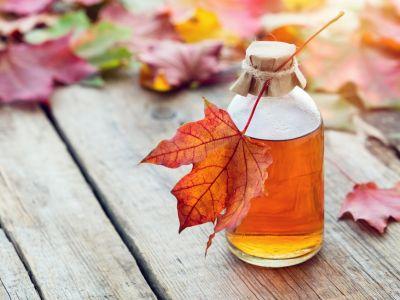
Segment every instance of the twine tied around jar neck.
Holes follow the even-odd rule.
[[[243,70],[251,75],[256,79],[265,81],[269,79],[277,78],[281,78],[290,75],[295,72],[295,69],[298,68],[298,63],[296,58],[295,57],[292,66],[286,70],[274,72],[272,71],[262,71],[253,67],[252,65],[245,60],[242,61],[242,70]]]

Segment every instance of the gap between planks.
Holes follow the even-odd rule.
[[[32,273],[24,258],[20,254],[17,246],[8,235],[4,229],[5,228],[0,228],[0,237],[1,247],[0,251],[1,255],[0,260],[7,260],[0,265],[0,278],[1,284],[10,300],[24,296],[25,299],[43,299],[41,292],[37,285]],[[2,280],[3,274],[5,278]],[[16,281],[15,285],[12,284]],[[11,285],[11,288],[8,286]]]
[[[26,272],[27,272],[28,276],[36,291],[40,299],[44,299],[43,293],[36,279],[34,274],[31,269],[28,262],[25,257],[23,253],[20,249],[18,245],[10,236],[7,230],[3,225],[3,224],[0,218],[0,227],[4,233],[5,236],[8,241],[13,247]],[[10,299],[12,299],[11,296]]]
[[[155,277],[151,270],[148,266],[146,260],[143,258],[134,241],[128,237],[121,225],[117,221],[111,210],[107,206],[107,202],[104,201],[105,197],[92,178],[76,152],[68,138],[60,127],[51,110],[48,106],[41,104],[40,106],[42,110],[58,135],[60,139],[64,144],[69,154],[84,178],[88,186],[89,186],[103,211],[119,236],[128,249],[138,266],[143,276],[153,292],[158,299],[169,299],[164,297],[163,296],[163,290],[156,282]]]
[[[156,298],[145,280],[134,259],[108,219],[66,149],[56,132],[42,111],[36,106],[22,106],[17,108],[3,107],[1,111],[1,120],[0,141],[3,146],[0,158],[1,222],[15,248],[23,259],[27,270],[34,274],[34,280],[41,289],[43,298],[53,299],[58,297],[65,298],[134,295],[149,298]]]

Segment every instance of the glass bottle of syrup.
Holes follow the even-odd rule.
[[[226,235],[231,252],[241,259],[252,264],[269,267],[280,267],[294,265],[307,260],[317,253],[321,247],[323,240],[324,216],[324,192],[323,169],[324,136],[321,116],[312,98],[301,88],[305,86],[305,80],[294,59],[278,72],[273,73],[279,65],[293,55],[296,49],[294,45],[277,42],[253,42],[247,50],[243,73],[231,89],[237,93],[227,110],[238,128],[242,130],[247,122],[266,76],[270,78],[269,86],[256,108],[254,115],[245,135],[262,141],[270,150],[273,162],[268,169],[268,178],[265,182],[265,195],[252,199],[250,210],[238,226],[227,230]]]

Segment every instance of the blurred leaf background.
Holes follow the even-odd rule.
[[[131,0],[116,1],[88,0],[0,0],[0,35],[0,65],[6,66],[0,74],[0,79],[8,77],[12,70],[10,61],[16,44],[34,48],[52,40],[68,36],[70,40],[69,47],[73,54],[94,67],[96,71],[88,78],[78,78],[85,84],[99,87],[104,84],[104,75],[123,69],[135,70],[139,75],[141,87],[163,93],[175,90],[232,81],[238,73],[247,45],[254,40],[277,40],[299,45],[318,28],[342,9],[347,13],[340,21],[321,34],[299,57],[300,65],[308,80],[307,90],[313,95],[323,113],[326,126],[343,130],[354,131],[354,119],[363,111],[377,109],[399,110],[400,106],[400,0],[241,0],[155,0],[151,1]],[[25,99],[11,98],[6,102],[39,101],[27,91]],[[0,85],[0,101],[5,102],[5,94],[11,92]],[[28,71],[18,71],[17,75],[24,80],[30,81]],[[24,82],[17,88],[24,89]]]

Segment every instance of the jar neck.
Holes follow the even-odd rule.
[[[261,99],[270,100],[268,99],[275,100],[281,100],[290,99],[292,94],[297,91],[300,90],[304,92],[305,92],[301,87],[295,86],[291,91],[287,93],[283,93],[282,95],[271,96],[267,96],[265,95],[261,97]],[[246,98],[255,99],[259,96],[251,93],[248,93]]]

